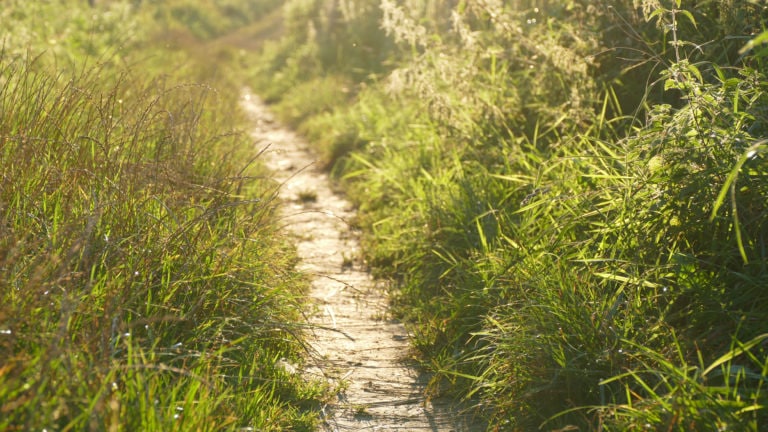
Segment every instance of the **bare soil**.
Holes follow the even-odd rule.
[[[451,400],[425,397],[424,391],[429,379],[412,359],[408,331],[399,321],[390,318],[386,288],[372,279],[358,259],[359,241],[349,222],[356,216],[353,206],[332,188],[330,179],[316,164],[317,159],[302,138],[276,122],[266,107],[257,97],[246,91],[243,95],[243,105],[253,117],[253,135],[258,150],[266,149],[265,157],[281,184],[280,195],[283,205],[281,218],[287,231],[294,237],[301,261],[299,269],[313,276],[310,294],[312,307],[306,316],[312,329],[310,341],[312,354],[303,373],[328,379],[337,396],[323,408],[323,431],[473,431],[486,430],[480,421],[465,415],[458,404]]]

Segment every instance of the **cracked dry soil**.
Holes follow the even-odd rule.
[[[323,431],[437,431],[474,432],[486,429],[479,421],[464,414],[458,404],[451,400],[423,397],[428,378],[408,357],[410,349],[408,333],[401,323],[389,318],[386,289],[378,285],[353,258],[358,255],[359,242],[347,222],[355,216],[352,205],[333,190],[328,176],[315,165],[316,160],[305,141],[275,121],[264,104],[254,95],[245,90],[242,103],[255,122],[252,134],[258,150],[266,148],[265,157],[281,186],[280,195],[283,205],[281,218],[290,234],[294,237],[300,259],[300,269],[313,277],[310,294],[314,306],[307,315],[311,329],[309,344],[314,352],[308,363],[310,367],[302,373],[327,377],[338,394],[323,409]]]

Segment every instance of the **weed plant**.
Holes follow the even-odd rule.
[[[299,363],[303,349],[299,311],[305,282],[293,269],[296,257],[273,225],[275,187],[259,164],[248,137],[234,131],[243,125],[237,106],[239,87],[230,74],[216,73],[217,64],[199,62],[183,51],[168,52],[153,43],[157,26],[148,4],[142,12],[120,1],[90,9],[73,2],[6,2],[1,13],[4,25],[12,30],[0,55],[0,265],[0,357],[0,430],[310,430],[315,422],[311,410],[324,389],[280,368],[282,358]]]

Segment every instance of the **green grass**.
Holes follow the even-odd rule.
[[[315,408],[324,395],[324,386],[284,372],[278,365],[283,357],[299,364],[304,354],[301,310],[306,282],[293,268],[297,258],[273,222],[276,186],[255,156],[238,107],[240,66],[206,63],[189,51],[165,49],[150,6],[135,9],[120,1],[91,10],[78,4],[13,2],[3,9],[3,19],[13,30],[0,55],[0,164],[3,168],[0,184],[0,315],[0,430],[238,430],[312,430],[316,421]]]
[[[394,310],[409,323],[425,367],[434,373],[429,392],[466,398],[482,406],[493,430],[759,430],[764,427],[768,355],[765,344],[766,222],[766,101],[765,52],[757,42],[742,48],[766,23],[754,4],[744,1],[690,5],[677,2],[609,2],[610,8],[586,2],[463,2],[457,6],[434,0],[419,8],[382,1],[382,15],[370,11],[369,19],[381,19],[382,27],[342,27],[353,35],[396,48],[367,75],[353,68],[356,54],[325,38],[322,15],[287,23],[287,36],[265,50],[257,87],[314,143],[359,207],[366,259],[375,274],[395,281]],[[350,91],[345,98],[332,98],[333,89],[307,95],[304,85],[333,84]],[[322,54],[336,49],[349,55],[330,65]],[[305,10],[310,3],[292,2],[293,12]],[[314,24],[318,33],[300,30]]]

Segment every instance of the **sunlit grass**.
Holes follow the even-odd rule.
[[[500,430],[759,430],[765,419],[766,350],[764,340],[766,264],[765,105],[764,51],[741,57],[734,55],[746,41],[735,23],[758,15],[753,4],[739,1],[725,14],[720,1],[699,5],[615,1],[608,7],[568,2],[526,2],[517,9],[506,3],[466,2],[455,8],[436,0],[419,10],[394,2],[382,2],[384,33],[377,28],[340,27],[347,40],[380,38],[379,46],[398,42],[400,47],[367,78],[345,66],[356,62],[348,57],[331,69],[320,53],[343,49],[302,2],[291,2],[297,21],[295,34],[266,50],[261,78],[278,82],[262,89],[312,139],[360,208],[366,259],[375,274],[396,280],[393,308],[412,326],[413,341],[434,376],[428,390],[433,394],[455,394],[478,402]],[[353,79],[352,102],[299,91],[306,83],[333,85],[326,77],[327,71]]]
[[[0,430],[198,430],[251,428],[255,430],[311,430],[316,419],[312,409],[323,395],[324,387],[284,373],[275,365],[282,357],[298,362],[302,355],[301,307],[305,280],[293,270],[296,258],[272,222],[275,186],[252,152],[249,136],[236,130],[246,125],[238,111],[239,83],[232,80],[239,65],[224,75],[182,51],[171,53],[152,43],[148,34],[120,47],[111,42],[123,29],[154,25],[126,3],[87,11],[67,4],[12,4],[13,28],[36,31],[39,18],[49,17],[54,29],[73,17],[107,22],[119,8],[121,25],[103,27],[103,33],[85,33],[87,29],[68,29],[51,53],[28,41],[12,39],[0,55],[0,162],[2,177],[0,184],[0,322]],[[90,48],[57,45],[77,38],[88,38]]]

